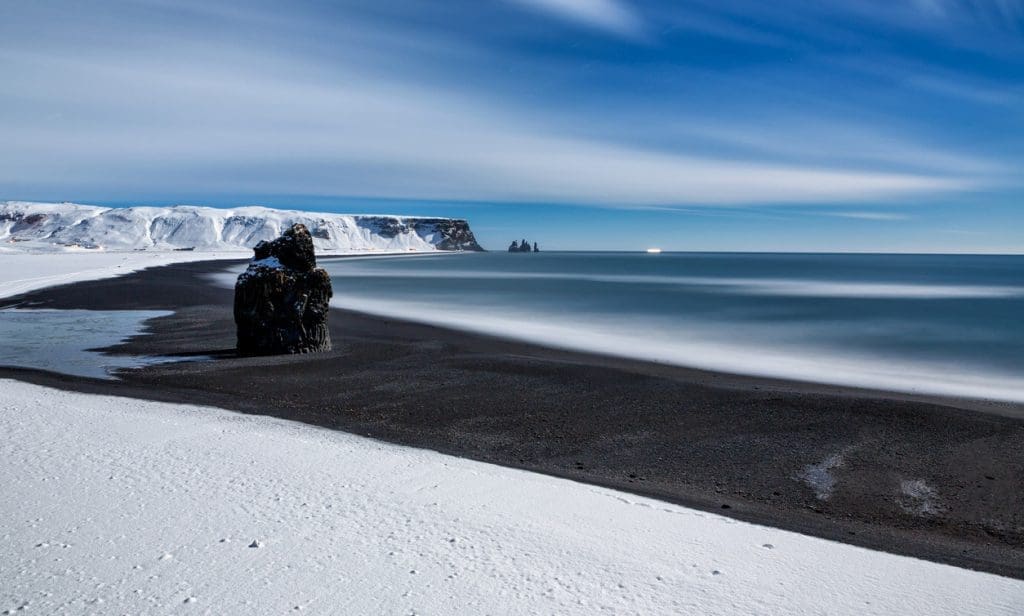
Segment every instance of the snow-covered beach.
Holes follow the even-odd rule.
[[[0,561],[0,609],[15,613],[278,613],[302,609],[308,613],[502,613],[904,614],[1016,614],[1024,603],[1024,581],[876,551],[759,525],[613,490],[271,418],[254,417],[194,404],[167,404],[107,395],[87,395],[4,379],[0,384],[0,479],[5,487],[0,533],[6,558]],[[86,266],[77,254],[0,256],[7,264],[0,285],[7,295],[57,282],[96,279],[176,259],[195,259],[196,253],[146,254],[104,254]]]
[[[12,613],[138,613],[277,614],[294,611],[323,614],[596,614],[1016,614],[1024,603],[1024,582],[803,536],[609,490],[268,418],[244,416],[216,409],[65,392],[4,380],[1,407],[0,479],[5,487],[0,526],[4,559],[0,560],[0,607]]]
[[[112,252],[83,250],[73,250],[65,252],[32,253],[28,252],[0,252],[2,271],[0,275],[0,298],[9,297],[52,286],[90,280],[94,280],[122,275],[150,267],[180,262],[220,259],[244,259],[249,256],[247,252],[225,251],[215,252],[153,251]]]

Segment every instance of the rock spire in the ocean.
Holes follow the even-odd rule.
[[[508,248],[508,252],[513,253],[519,253],[540,252],[535,241],[531,249],[530,243],[524,238],[519,242],[513,241]]]
[[[314,352],[331,350],[331,343],[327,320],[330,299],[332,295],[331,281],[325,270],[317,268],[312,237],[307,228],[301,224],[295,224],[272,242],[262,241],[254,249],[254,256],[247,269],[238,277],[235,287],[234,315],[237,328],[237,348],[241,355],[258,355]]]

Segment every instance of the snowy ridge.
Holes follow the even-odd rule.
[[[281,210],[254,206],[228,209],[191,206],[108,208],[67,203],[56,204],[8,201],[0,204],[0,247],[22,251],[47,251],[77,249],[122,251],[143,250],[247,251],[260,241],[273,239],[294,223],[303,223],[311,230],[317,250],[327,252],[481,250],[466,221],[456,219],[366,215],[349,215]]]

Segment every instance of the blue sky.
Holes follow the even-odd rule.
[[[114,205],[188,203],[221,206],[248,204],[339,211],[449,215],[469,218],[485,246],[501,249],[514,237],[530,237],[551,248],[578,249],[799,250],[1024,252],[1024,0],[865,0],[832,2],[735,0],[356,0],[321,1],[117,0],[38,1],[0,4],[0,136],[0,199],[63,200]]]

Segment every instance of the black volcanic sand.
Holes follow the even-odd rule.
[[[118,278],[56,287],[0,302],[21,307],[176,310],[175,315],[149,320],[147,332],[109,351],[216,358],[123,371],[121,381],[105,381],[26,370],[0,369],[0,376],[78,391],[223,407],[247,413],[269,415],[642,494],[742,519],[872,548],[983,570],[1024,579],[1024,406],[926,398],[719,374],[558,350],[332,309],[330,325],[335,351],[318,355],[236,358],[231,290],[211,284],[208,275],[225,270],[225,261],[163,266]],[[804,468],[829,461],[835,484],[830,498],[822,499],[799,477]]]

